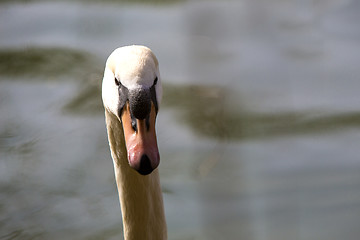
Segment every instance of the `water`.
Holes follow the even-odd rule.
[[[360,5],[357,1],[196,1],[117,3],[34,1],[28,3],[4,2],[0,7],[0,239],[122,239],[121,218],[99,91],[105,59],[115,47],[130,44],[143,44],[151,47],[159,59],[165,94],[157,122],[157,131],[161,157],[160,172],[170,239],[244,239],[249,240],[308,239],[358,239],[360,215],[360,177],[359,144],[360,108],[359,88],[360,32],[358,28]]]

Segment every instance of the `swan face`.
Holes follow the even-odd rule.
[[[102,87],[102,97],[105,108],[117,117],[122,124],[129,165],[141,174],[146,175],[152,172],[158,166],[160,158],[157,145],[155,127],[156,117],[162,96],[162,88],[157,59],[148,47],[141,46],[127,46],[116,49],[109,57],[106,63]]]

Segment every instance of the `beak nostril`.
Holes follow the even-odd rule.
[[[150,174],[153,170],[152,165],[151,167],[151,162],[149,158],[146,154],[143,154],[140,160],[140,165],[138,169],[137,170],[140,174],[145,175],[146,175]]]

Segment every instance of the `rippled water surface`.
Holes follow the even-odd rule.
[[[0,1],[0,239],[122,239],[121,217],[111,158],[109,153],[100,92],[104,62],[114,48],[130,44],[143,44],[151,47],[159,59],[165,95],[157,121],[157,131],[161,158],[160,171],[168,227],[169,239],[217,239],[276,240],[282,239],[317,240],[359,239],[360,233],[360,96],[360,27],[360,3],[354,0],[318,1],[243,0],[239,1],[121,1],[88,2],[82,1]]]

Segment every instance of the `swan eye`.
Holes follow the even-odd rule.
[[[115,80],[115,85],[118,86],[120,85],[120,83],[118,79],[116,77]]]
[[[134,131],[137,132],[137,128],[136,119],[132,117],[131,125]]]
[[[157,76],[154,81],[153,85],[156,85],[158,81],[158,80]]]

